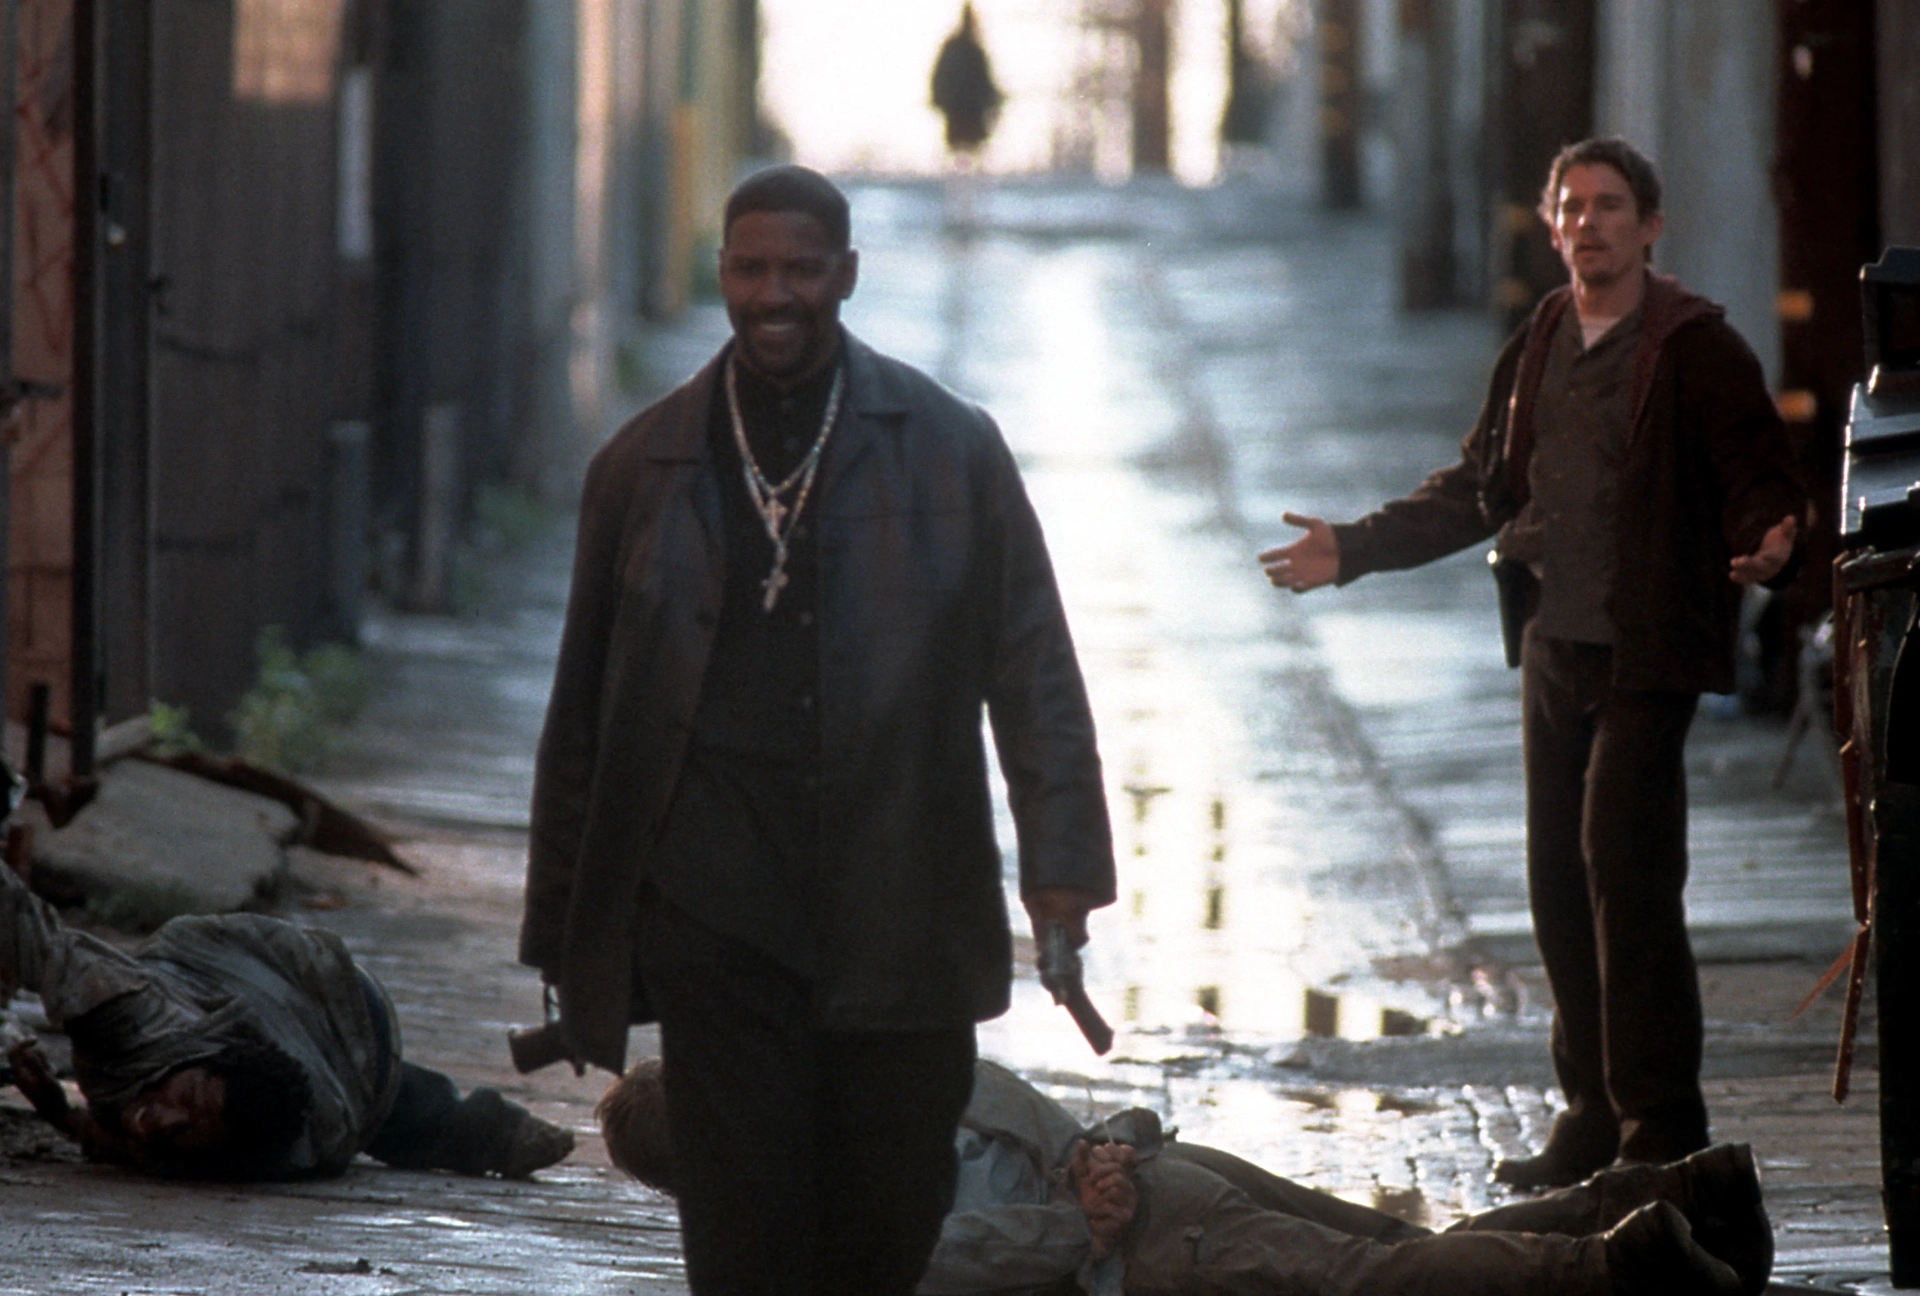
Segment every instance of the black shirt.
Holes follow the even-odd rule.
[[[1541,582],[1539,606],[1531,624],[1535,633],[1574,642],[1613,644],[1617,635],[1605,605],[1613,585],[1619,507],[1618,480],[1629,432],[1632,376],[1645,308],[1639,304],[1587,347],[1576,310],[1567,308],[1551,341],[1535,407],[1536,442],[1529,466],[1530,499],[1499,542],[1502,555],[1532,563]]]
[[[748,493],[723,381],[716,389],[708,419],[709,450],[719,486],[725,551],[724,595],[685,762],[649,876],[667,899],[713,930],[745,942],[804,976],[814,967],[812,910],[818,855],[818,782],[819,762],[816,522],[820,507],[820,476],[789,536],[784,586],[771,613],[763,604],[776,549]],[[785,393],[736,363],[737,391],[749,448],[765,479],[778,486],[800,464],[820,434],[837,363]],[[781,498],[790,508],[797,495],[788,491]]]

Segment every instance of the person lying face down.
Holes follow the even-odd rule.
[[[0,985],[38,992],[50,1022],[70,1037],[83,1106],[74,1106],[33,1040],[8,1051],[15,1083],[44,1118],[80,1142],[89,1158],[171,1176],[244,1180],[301,1178],[339,1173],[362,1150],[394,1166],[523,1177],[569,1154],[574,1136],[484,1087],[462,1098],[450,1078],[403,1060],[397,1018],[384,988],[353,961],[339,937],[260,915],[195,916],[172,919],[131,956],[65,924],[8,869],[0,867]]]
[[[1582,1184],[1474,1216],[1441,1234],[1285,1180],[1226,1152],[1164,1136],[1154,1113],[1135,1108],[1085,1129],[1065,1109],[999,1065],[982,1059],[957,1141],[960,1165],[955,1202],[918,1291],[933,1296],[1010,1291],[1152,1294],[1274,1291],[1389,1296],[1450,1289],[1499,1296],[1638,1296],[1653,1292],[1758,1296],[1772,1267],[1772,1237],[1750,1148],[1723,1143],[1674,1163],[1605,1170]],[[673,1193],[674,1158],[656,1058],[638,1062],[606,1092],[595,1111],[615,1166],[656,1190]]]
[[[175,1070],[120,1104],[73,1106],[35,1040],[18,1042],[7,1054],[15,1083],[42,1117],[80,1143],[88,1158],[179,1177],[244,1179],[273,1177],[272,1168],[284,1160],[312,1110],[311,1088],[304,1073],[289,1057],[257,1037],[235,1039],[209,1060]]]

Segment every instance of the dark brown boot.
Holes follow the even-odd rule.
[[[1592,1176],[1580,1190],[1579,1201],[1592,1203],[1595,1230],[1607,1229],[1650,1201],[1671,1201],[1686,1216],[1697,1244],[1739,1272],[1746,1296],[1760,1296],[1770,1274],[1774,1248],[1771,1227],[1763,1204],[1756,1164],[1748,1145],[1718,1144],[1679,1160],[1662,1164],[1617,1164]],[[1555,1199],[1543,1199],[1543,1208]]]
[[[1683,1186],[1683,1200],[1677,1201],[1688,1220],[1697,1243],[1740,1274],[1744,1296],[1759,1296],[1767,1286],[1774,1254],[1774,1238],[1763,1200],[1757,1166],[1749,1144],[1719,1144],[1688,1156],[1676,1164]]]
[[[1615,1296],[1739,1296],[1743,1289],[1741,1277],[1727,1264],[1711,1255],[1694,1240],[1685,1216],[1671,1202],[1659,1201],[1640,1208],[1603,1236],[1610,1288]]]

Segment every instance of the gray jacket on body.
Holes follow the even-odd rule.
[[[1143,1159],[1151,1158],[1162,1145],[1159,1117],[1144,1109],[1131,1109],[1108,1118],[1103,1128],[1083,1128],[1067,1110],[1000,1065],[983,1059],[976,1063],[974,1088],[956,1138],[960,1161],[954,1206],[944,1221],[930,1264],[915,1290],[923,1296],[975,1296],[1056,1289],[1068,1277],[1093,1296],[1109,1296],[1120,1291],[1125,1259],[1117,1250],[1100,1262],[1091,1261],[1091,1235],[1067,1171],[1077,1141],[1100,1142],[1108,1136],[1134,1147]]]

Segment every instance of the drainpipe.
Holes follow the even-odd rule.
[[[74,0],[74,232],[71,432],[73,470],[71,579],[70,772],[76,780],[94,774],[99,706],[99,623],[98,606],[100,401],[98,351],[102,323],[98,288],[100,265],[100,20],[98,0]]]

